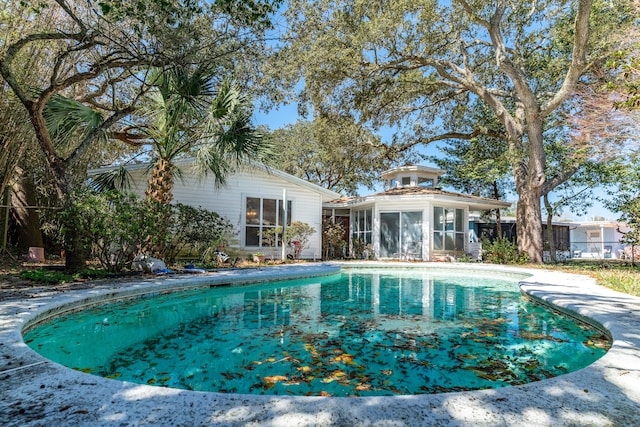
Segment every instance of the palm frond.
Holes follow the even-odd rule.
[[[198,176],[204,177],[213,174],[216,187],[226,184],[226,178],[233,168],[218,149],[214,146],[210,145],[202,145],[195,154],[195,158],[194,167]]]
[[[46,104],[43,115],[46,121],[49,132],[56,145],[62,147],[67,146],[75,141],[81,140],[93,132],[99,129],[104,122],[104,118],[101,113],[75,100],[59,95],[54,95]],[[104,131],[102,137],[107,137]]]
[[[251,107],[249,100],[242,92],[240,87],[235,80],[225,79],[221,84],[219,89],[211,104],[209,118],[211,122],[223,122],[227,121],[229,116],[234,114],[238,111],[244,109],[250,109]]]
[[[115,169],[103,172],[92,177],[90,183],[91,188],[98,192],[115,191],[123,192],[125,191],[129,191],[131,187],[132,178],[129,172],[124,165],[123,165]]]
[[[272,145],[270,141],[251,124],[251,116],[246,112],[242,111],[237,113],[232,117],[222,133],[218,136],[217,143],[220,150],[226,155],[230,156],[238,163],[251,160],[258,161],[263,161],[273,154]]]

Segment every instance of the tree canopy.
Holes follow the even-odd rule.
[[[406,155],[399,156],[387,148],[373,132],[357,124],[351,116],[321,115],[310,121],[300,121],[273,132],[271,136],[274,143],[274,156],[271,163],[279,169],[329,189],[350,195],[356,195],[361,185],[373,190],[380,177],[381,173],[406,159]]]
[[[468,114],[477,99],[489,107],[502,127],[518,197],[518,246],[535,262],[542,262],[542,250],[540,198],[576,173],[578,163],[551,176],[546,168],[544,130],[548,123],[569,98],[593,59],[608,47],[606,37],[589,39],[590,23],[597,22],[597,36],[625,21],[628,2],[574,1],[513,2],[501,1],[490,3],[479,1],[455,0],[451,2],[402,0],[391,3],[377,0],[295,0],[285,14],[289,22],[288,43],[279,51],[276,81],[294,88],[300,82],[305,82],[297,97],[317,109],[346,111],[374,127],[386,125],[401,128],[396,143],[398,149],[450,138],[472,138],[487,131],[480,123],[464,125],[455,120]]]
[[[225,75],[242,59],[242,53],[260,47],[259,33],[270,23],[268,14],[276,8],[279,1],[259,0],[244,4],[223,0],[212,2],[188,0],[169,2],[163,0],[83,1],[70,2],[66,0],[25,1],[11,7],[13,12],[27,22],[20,32],[12,32],[3,45],[0,60],[0,74],[27,113],[54,184],[60,206],[69,207],[73,202],[69,196],[73,184],[70,173],[87,157],[92,144],[111,130],[117,129],[122,120],[134,112],[140,99],[153,85],[151,69],[176,64],[208,63],[211,68]],[[91,124],[70,132],[57,132],[49,128],[45,114],[55,103],[62,104],[65,98],[72,101],[66,105],[76,110],[95,112]],[[84,261],[74,248],[79,247],[71,216],[66,224],[67,266],[71,271],[80,268]],[[40,73],[34,77],[24,66],[24,60],[36,50],[40,53]],[[45,14],[49,17],[45,26],[41,20],[29,19]],[[55,138],[63,134],[65,139]]]

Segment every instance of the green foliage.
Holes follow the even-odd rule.
[[[617,200],[616,208],[621,214],[619,220],[625,223],[630,229],[629,231],[621,232],[623,236],[620,241],[633,247],[640,245],[640,197],[627,194],[622,194]],[[633,257],[631,262],[635,264],[635,257]]]
[[[36,282],[48,284],[54,284],[71,282],[75,280],[75,276],[66,274],[60,271],[41,269],[35,270],[26,270],[21,272],[19,277]]]
[[[229,220],[214,212],[181,204],[171,205],[171,216],[169,233],[166,239],[164,257],[165,261],[170,263],[174,262],[177,256],[187,251],[198,254],[209,253],[213,249],[223,246],[228,243],[233,231],[233,225]]]
[[[462,192],[488,198],[500,199],[514,191],[513,181],[510,177],[510,166],[508,145],[505,137],[503,128],[488,107],[483,103],[476,100],[470,110],[461,117],[449,116],[450,126],[471,129],[475,126],[483,126],[491,136],[481,134],[469,139],[454,139],[439,147],[439,151],[445,155],[429,156],[428,159],[447,172],[438,181],[445,185],[449,185]]]
[[[115,272],[120,271],[129,264],[135,254],[149,251],[151,247],[157,243],[159,230],[158,225],[166,214],[166,208],[156,205],[147,204],[132,195],[125,195],[114,191],[102,193],[98,193],[87,189],[77,190],[73,197],[73,205],[62,213],[63,223],[67,226],[73,226],[81,237],[79,249],[97,259],[103,268]]]
[[[267,246],[271,248],[271,258],[272,260],[278,257],[277,255],[279,250],[278,246],[282,244],[281,243],[280,237],[282,234],[282,228],[283,227],[279,226],[266,229],[261,232],[262,244],[263,246]]]
[[[465,254],[461,256],[456,258],[456,262],[469,263],[473,263],[477,260],[471,257],[467,254]]]
[[[633,246],[640,244],[640,155],[629,156],[627,166],[618,170],[618,183],[616,191],[616,198],[605,202],[605,207],[620,214],[619,220],[628,226],[630,230],[624,234],[623,242]]]
[[[288,21],[287,41],[265,73],[289,90],[283,96],[298,95],[296,100],[316,113],[330,111],[352,116],[375,129],[388,127],[395,131],[391,149],[402,150],[435,142],[478,135],[491,136],[496,129],[504,134],[504,149],[519,197],[518,215],[532,220],[518,228],[519,242],[525,246],[533,262],[542,262],[542,253],[540,196],[570,178],[580,162],[566,162],[572,166],[553,175],[546,169],[544,130],[555,124],[558,113],[570,97],[592,58],[602,54],[606,43],[589,43],[589,17],[594,8],[607,24],[616,20],[627,23],[629,17],[621,16],[615,2],[572,1],[564,0],[531,3],[520,0],[510,2],[426,1],[293,0],[284,15]],[[488,107],[488,117],[473,117],[479,102]]]
[[[286,233],[287,241],[293,246],[293,255],[295,259],[298,259],[301,253],[308,245],[310,237],[316,232],[315,228],[301,221],[293,221],[286,229]]]
[[[231,234],[233,227],[229,221],[213,212],[180,204],[168,205],[144,201],[132,195],[126,195],[113,191],[100,193],[85,189],[74,194],[72,208],[64,211],[62,215],[73,219],[73,223],[82,238],[82,250],[98,260],[103,268],[113,272],[118,272],[128,266],[136,253],[151,253],[169,263],[173,262],[178,255],[186,251],[202,254],[210,248],[215,248],[225,243]],[[152,252],[159,248],[161,252]],[[168,229],[163,225],[168,223]]]
[[[517,245],[505,238],[498,238],[492,242],[487,239],[483,239],[482,244],[482,258],[485,262],[497,264],[525,264],[529,261],[528,256],[526,253],[518,251]]]
[[[345,228],[342,222],[335,222],[330,218],[323,220],[322,229],[323,230],[322,241],[324,258],[328,259],[331,257],[341,257],[346,243],[343,239],[345,232]]]
[[[612,95],[616,109],[635,110],[640,110],[640,48],[638,24],[640,17],[640,4],[636,2],[619,1],[614,3],[618,11],[618,15],[608,16],[597,16],[603,21],[609,23],[603,38],[615,44],[615,49],[610,49],[609,55],[601,68],[596,68],[595,78],[600,84],[600,89]],[[616,18],[621,15],[624,19]]]
[[[281,170],[334,191],[356,196],[359,186],[365,186],[371,190],[379,180],[382,172],[409,160],[411,154],[394,152],[388,149],[372,131],[356,123],[355,119],[349,116],[326,113],[316,117],[311,121],[298,121],[294,124],[275,131],[271,135],[274,145],[274,155],[270,163]]]
[[[300,221],[293,221],[286,229],[286,240],[292,249],[292,253],[290,255],[297,259],[300,255],[303,249],[308,246],[309,239],[316,230],[311,226]],[[278,226],[265,230],[261,233],[263,244],[263,246],[268,246],[272,248],[272,258],[276,258],[278,247],[281,243],[282,227]]]
[[[366,244],[363,239],[354,239],[352,242],[352,254],[355,259],[372,259],[374,255],[370,245]]]
[[[196,170],[202,175],[213,174],[217,183],[223,184],[231,171],[244,161],[265,161],[271,153],[271,143],[251,124],[252,104],[235,80],[225,79],[216,86],[219,79],[215,76],[216,69],[205,64],[196,67],[181,64],[166,70],[156,70],[154,90],[149,95],[138,119],[142,125],[136,127],[138,134],[130,134],[130,138],[145,138],[151,149],[150,156],[155,163],[153,177],[149,182],[147,193],[149,198],[167,204],[172,198],[172,185],[175,162],[179,157],[189,155],[194,157]]]

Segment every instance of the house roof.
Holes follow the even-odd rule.
[[[625,223],[617,221],[603,220],[605,221],[573,221],[569,224],[576,228],[585,228],[583,229],[592,228],[596,229],[603,228],[611,228],[615,229],[619,227],[628,227]]]
[[[308,189],[316,192],[322,195],[324,201],[339,198],[341,194],[325,188],[292,175],[272,167],[259,163],[251,163],[241,167],[241,170],[248,171],[252,169],[258,169],[270,175],[274,175],[291,183]],[[132,171],[141,170],[149,169],[149,163],[137,163],[124,166],[128,170]],[[193,164],[195,159],[191,157],[175,160],[174,164],[178,166],[189,166]],[[90,176],[102,172],[119,168],[122,166],[118,165],[91,170],[88,172]]]
[[[333,200],[324,205],[328,207],[349,207],[356,206],[382,200],[408,200],[423,199],[467,203],[471,209],[478,210],[484,210],[510,207],[511,203],[493,199],[489,199],[471,195],[458,193],[442,190],[437,188],[419,187],[403,187],[390,189],[382,192],[367,196],[343,197]]]
[[[385,171],[381,174],[383,178],[385,178],[390,175],[405,172],[414,172],[425,173],[435,175],[442,175],[447,171],[437,168],[419,165],[406,165],[398,167]]]

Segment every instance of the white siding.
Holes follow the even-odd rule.
[[[216,188],[213,177],[199,179],[185,168],[182,178],[176,178],[173,195],[173,201],[213,211],[230,220],[238,233],[239,249],[247,252],[256,251],[255,247],[251,248],[244,245],[245,207],[246,197],[258,197],[282,200],[284,188],[288,199],[292,204],[291,221],[300,221],[308,224],[316,230],[309,243],[308,248],[303,251],[301,257],[309,259],[321,257],[322,203],[321,194],[301,185],[288,181],[277,175],[268,173],[259,169],[238,172],[228,177],[226,186]],[[132,171],[131,174],[134,178],[136,184],[131,190],[137,194],[143,195],[148,177],[143,171]],[[271,255],[269,249],[262,249],[267,255]]]

